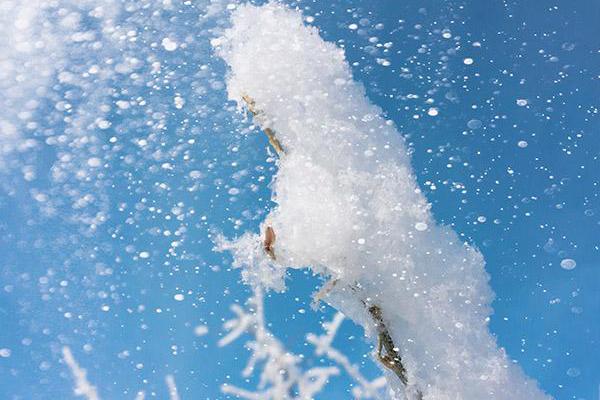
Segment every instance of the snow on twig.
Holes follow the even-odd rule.
[[[100,400],[96,387],[91,384],[87,379],[87,373],[85,369],[81,368],[75,359],[70,348],[65,345],[62,349],[63,360],[69,368],[75,381],[74,391],[75,395],[84,397],[88,400]]]
[[[245,345],[252,353],[242,374],[245,378],[251,376],[259,365],[262,369],[257,390],[253,391],[226,384],[221,387],[223,392],[243,399],[302,400],[312,399],[314,395],[322,391],[330,377],[340,373],[338,366],[316,367],[303,371],[300,364],[301,358],[287,351],[281,342],[267,329],[265,321],[263,291],[260,287],[254,287],[253,296],[248,299],[247,310],[235,304],[231,308],[236,317],[224,323],[224,329],[230,332],[218,342],[220,346],[228,345],[244,334],[249,334],[253,337]],[[352,390],[356,399],[380,399],[379,391],[386,382],[380,378],[371,382],[362,375],[357,367],[350,362],[348,358],[331,346],[337,331],[344,318],[341,313],[337,313],[332,321],[323,324],[327,334],[319,336],[312,334],[307,335],[307,341],[315,346],[315,355],[326,356],[345,370],[358,386]]]
[[[169,393],[169,399],[172,400],[180,400],[177,387],[175,381],[174,376],[169,374],[170,375],[166,375],[165,380]]]

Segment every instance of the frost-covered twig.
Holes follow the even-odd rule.
[[[357,366],[351,363],[348,357],[332,346],[332,343],[340,326],[344,319],[343,314],[339,312],[334,315],[333,321],[322,323],[326,333],[318,336],[312,333],[307,334],[307,341],[315,346],[315,353],[319,356],[326,356],[344,369],[347,374],[359,385],[353,389],[354,398],[358,399],[380,399],[380,390],[384,387],[386,382],[385,377],[381,377],[371,381],[364,377]]]
[[[67,346],[63,346],[62,351],[63,359],[69,368],[75,381],[74,391],[75,395],[84,397],[88,400],[100,400],[96,387],[91,384],[87,379],[87,373],[85,369],[81,368],[75,359],[70,348]],[[180,400],[174,378],[172,375],[166,375],[165,380],[169,393],[169,400]],[[145,400],[145,391],[138,391],[134,400]]]
[[[236,314],[236,318],[226,322],[223,327],[230,332],[218,342],[220,346],[225,346],[238,338],[245,333],[252,335],[253,339],[245,343],[252,353],[246,367],[242,372],[243,377],[250,377],[260,363],[261,370],[257,391],[251,391],[226,384],[222,386],[222,392],[242,398],[253,400],[309,400],[324,387],[330,377],[339,373],[338,367],[315,367],[303,372],[300,365],[301,358],[287,351],[280,341],[266,328],[264,316],[263,290],[259,287],[254,287],[252,296],[248,301],[249,310],[248,311],[237,305],[233,305],[231,309]],[[298,393],[293,393],[296,388]]]
[[[69,368],[75,381],[74,391],[75,395],[84,397],[88,400],[100,400],[96,387],[91,384],[87,379],[87,374],[86,370],[80,367],[74,357],[69,347],[65,346],[62,349],[63,360]]]
[[[175,381],[173,375],[168,374],[170,375],[166,375],[165,380],[169,393],[169,399],[172,400],[180,400],[180,399]]]
[[[249,310],[236,305],[230,307],[237,317],[224,323],[224,328],[230,332],[218,342],[220,346],[225,346],[246,333],[254,337],[246,345],[252,352],[248,364],[242,373],[245,378],[252,375],[257,365],[263,362],[258,391],[251,391],[229,385],[223,385],[222,392],[246,399],[296,399],[301,400],[310,399],[322,390],[330,376],[339,374],[339,367],[316,367],[302,372],[299,357],[288,352],[266,327],[264,317],[263,291],[259,288],[254,288],[254,295],[248,300]],[[353,390],[354,398],[359,399],[380,399],[380,391],[385,384],[385,379],[380,378],[370,381],[362,375],[358,367],[352,364],[348,358],[332,346],[337,331],[344,318],[341,313],[337,313],[331,322],[326,322],[322,325],[327,332],[323,335],[307,334],[307,341],[315,346],[315,355],[325,356],[337,364],[358,384]],[[298,389],[298,395],[293,395],[290,391],[295,385]]]
[[[274,148],[278,155],[282,156],[285,152],[281,144],[277,138],[275,133],[270,127],[266,126],[265,117],[262,111],[256,107],[256,104],[253,98],[245,94],[242,95],[242,99],[245,103],[248,110],[253,115],[255,120],[267,136],[270,144]]]

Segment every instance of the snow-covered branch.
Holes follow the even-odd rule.
[[[493,293],[489,285],[483,257],[477,249],[463,242],[452,228],[435,223],[426,199],[418,187],[403,138],[392,122],[385,119],[382,110],[369,101],[362,86],[354,81],[343,50],[322,40],[315,28],[304,25],[301,13],[274,1],[262,6],[242,5],[233,12],[231,27],[211,43],[230,68],[227,86],[229,97],[257,117],[256,122],[267,135],[272,145],[282,149],[273,186],[273,196],[276,206],[265,219],[260,234],[247,233],[235,242],[222,241],[221,248],[231,250],[234,256],[234,266],[243,267],[243,278],[253,285],[282,289],[286,268],[308,268],[335,282],[317,295],[362,327],[378,348],[375,357],[386,374],[388,387],[397,399],[512,399],[540,400],[549,398],[506,355],[488,329]],[[276,355],[253,347],[253,358],[272,360]],[[314,337],[323,352],[343,363],[343,358]],[[296,368],[296,363],[289,360],[289,369]],[[268,241],[268,232],[277,242]]]

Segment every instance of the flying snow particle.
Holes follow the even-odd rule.
[[[97,168],[101,166],[101,159],[96,157],[92,157],[87,160],[88,167],[89,166],[93,168]]]
[[[180,96],[176,96],[174,99],[174,104],[177,109],[182,109],[185,104],[185,100],[181,97]]]
[[[518,147],[522,148],[526,148],[528,146],[528,142],[524,140],[520,140],[517,144]]]
[[[7,358],[11,356],[11,350],[7,348],[4,348],[0,349],[0,357],[5,358]]]
[[[111,126],[111,122],[101,119],[103,120],[98,120],[97,123],[98,128],[103,130],[107,129]]]
[[[149,258],[150,255],[149,252],[145,251],[143,251],[139,253],[139,257],[143,259],[145,259]]]
[[[527,105],[528,104],[528,100],[524,99],[517,99],[516,102],[517,105],[522,107]]]
[[[561,260],[560,264],[561,268],[565,269],[566,270],[571,270],[575,268],[576,266],[576,261],[572,259],[568,258],[564,258],[566,259]]]
[[[186,297],[182,294],[180,293],[173,295],[174,300],[179,301],[183,301],[185,298]]]
[[[206,335],[209,331],[208,327],[205,325],[199,325],[194,328],[194,334],[197,336],[202,336]]]
[[[467,122],[468,129],[469,128],[474,130],[482,127],[482,123],[480,120],[476,119],[472,119]]]
[[[433,108],[429,108],[428,112],[426,113],[430,116],[437,116],[439,114],[439,110],[437,108],[431,107]]]
[[[464,64],[467,65],[472,65],[474,62],[475,61],[471,58],[465,58],[463,61]]]
[[[177,49],[178,45],[177,43],[169,38],[163,38],[161,43],[164,49],[168,51],[173,51]]]
[[[423,231],[427,230],[428,226],[426,223],[422,222],[417,222],[414,226],[417,231]]]
[[[349,29],[354,30],[358,29],[358,25],[353,23],[354,24],[350,24],[348,27]]]

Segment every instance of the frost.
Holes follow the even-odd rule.
[[[72,374],[75,381],[74,391],[75,395],[84,397],[88,400],[98,400],[100,399],[95,386],[91,385],[87,379],[87,374],[85,369],[80,368],[69,347],[66,346],[62,348],[63,361],[67,364]]]
[[[307,342],[315,346],[316,356],[325,356],[340,366],[314,367],[306,370],[302,370],[301,357],[288,351],[278,339],[268,330],[264,312],[263,290],[255,285],[253,292],[247,303],[247,309],[234,304],[231,308],[236,317],[224,323],[224,327],[229,333],[218,342],[220,346],[228,345],[245,334],[250,334],[252,338],[244,344],[253,353],[241,375],[247,378],[254,374],[256,369],[261,369],[257,391],[251,391],[226,384],[221,387],[223,392],[243,399],[260,400],[304,400],[313,399],[315,395],[321,392],[331,376],[338,375],[341,367],[357,385],[353,390],[353,394],[356,399],[381,399],[381,390],[385,385],[385,378],[381,377],[370,382],[363,376],[356,365],[351,364],[348,358],[331,346],[335,336],[344,318],[341,313],[337,313],[331,322],[323,323],[326,334],[318,336],[312,333],[307,335]],[[297,390],[297,395],[292,393]]]
[[[415,181],[405,143],[395,127],[382,117],[382,110],[368,101],[363,87],[354,81],[342,49],[322,40],[316,28],[304,26],[301,14],[273,2],[261,7],[246,5],[238,7],[232,14],[232,27],[214,42],[218,53],[230,67],[227,88],[230,99],[250,110],[273,144],[273,135],[281,147],[277,176],[272,185],[275,207],[265,219],[260,234],[247,233],[233,243],[221,239],[219,249],[232,251],[235,266],[243,269],[243,279],[255,287],[262,286],[283,290],[286,268],[307,268],[330,279],[330,284],[317,295],[363,327],[367,336],[380,345],[377,356],[386,375],[393,398],[454,399],[543,399],[547,398],[496,343],[488,328],[493,294],[489,286],[482,255],[473,247],[464,243],[451,228],[435,224],[427,202]],[[256,359],[272,360],[279,357],[277,342],[270,346],[255,348],[250,371]],[[254,322],[240,312],[238,322],[229,326],[233,332],[223,340],[227,343]],[[248,398],[269,398],[256,396],[229,388],[227,392]],[[473,120],[468,123],[470,129],[479,129],[482,121]],[[292,369],[295,361],[291,358],[285,361]],[[470,65],[474,61],[468,57],[463,63]],[[270,373],[262,381],[275,379]]]

